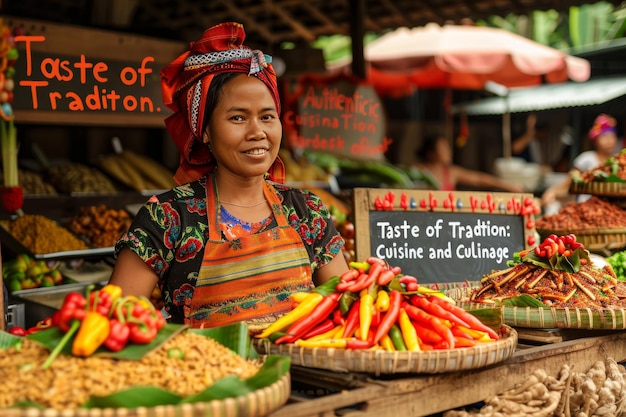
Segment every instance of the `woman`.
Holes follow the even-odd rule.
[[[161,195],[151,197],[138,213],[129,230],[116,245],[116,263],[110,282],[122,287],[124,294],[149,296],[155,285],[159,285],[170,322],[186,323],[194,327],[209,327],[239,321],[269,321],[291,309],[290,293],[306,291],[347,270],[348,266],[342,252],[344,242],[334,227],[327,209],[316,195],[282,185],[284,167],[278,155],[282,134],[279,99],[276,76],[268,56],[242,45],[246,34],[239,23],[224,23],[208,29],[190,49],[161,72],[164,103],[175,112],[165,122],[180,152],[181,160],[175,178],[180,186]]]
[[[426,137],[416,156],[423,162],[416,165],[419,169],[427,172],[439,185],[438,189],[448,191],[456,190],[458,185],[463,185],[469,187],[497,189],[512,192],[520,193],[525,192],[523,188],[517,184],[509,183],[489,174],[483,172],[471,170],[452,164],[452,152],[448,141],[445,137],[439,136]]]
[[[612,116],[605,114],[600,114],[595,120],[588,134],[594,149],[583,152],[576,157],[572,164],[574,169],[583,172],[593,169],[603,164],[607,159],[615,154],[618,141],[616,127],[616,121]],[[572,178],[569,174],[565,180],[552,186],[544,191],[541,198],[542,206],[547,207],[553,206],[557,199],[567,196],[570,186]],[[589,198],[589,195],[578,195],[578,202],[583,201]],[[550,211],[555,211],[557,207],[552,207]]]

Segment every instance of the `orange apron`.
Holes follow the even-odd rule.
[[[270,322],[291,309],[292,305],[289,295],[298,291],[310,291],[313,287],[310,259],[299,234],[289,224],[278,195],[271,185],[264,183],[264,196],[271,206],[278,227],[228,240],[223,237],[219,223],[219,210],[215,180],[211,175],[207,180],[207,211],[209,232],[202,263],[186,320],[192,327],[213,327],[241,321],[253,322],[257,321]]]

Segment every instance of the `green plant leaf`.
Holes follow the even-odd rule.
[[[22,341],[22,337],[13,335],[7,332],[0,332],[0,350],[7,349],[16,346]]]
[[[211,328],[195,329],[197,328],[189,329],[190,331],[213,339],[225,346],[237,354],[247,359],[250,359],[252,354],[257,352],[251,348],[249,333],[246,323],[242,322]]]
[[[157,387],[135,387],[130,389],[118,392],[108,396],[93,396],[80,408],[135,408],[140,406],[145,407],[152,407],[160,405],[175,405],[181,402],[182,397],[171,392]]]
[[[528,294],[523,294],[518,296],[507,298],[502,301],[502,305],[509,306],[526,307],[530,307],[541,308],[548,307],[536,298]]]

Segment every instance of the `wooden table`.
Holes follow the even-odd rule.
[[[557,376],[563,364],[570,364],[576,372],[586,371],[597,361],[610,357],[619,362],[626,361],[626,331],[600,331],[564,330],[565,341],[535,346],[519,345],[513,356],[505,361],[485,368],[451,373],[427,375],[387,375],[379,377],[363,374],[332,371],[293,366],[292,373],[294,392],[288,403],[270,415],[270,417],[313,417],[336,416],[415,417],[430,415],[476,403],[511,388],[527,379],[535,370],[543,368],[549,375]],[[298,392],[297,388],[302,385],[308,387],[308,391]]]

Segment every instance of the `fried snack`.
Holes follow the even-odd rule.
[[[129,388],[141,386],[153,386],[162,388],[183,396],[188,396],[201,392],[223,377],[234,374],[244,380],[256,374],[261,364],[247,361],[213,339],[185,330],[140,360],[120,360],[95,356],[84,358],[59,355],[48,369],[40,369],[49,354],[48,350],[38,343],[25,339],[20,349],[12,348],[0,354],[0,410],[21,401],[30,401],[51,409],[77,409],[92,396],[106,396]],[[167,354],[176,349],[177,355]]]
[[[67,224],[68,229],[78,236],[84,237],[93,247],[100,248],[114,246],[122,234],[127,231],[130,226],[132,220],[130,216],[126,211],[122,210],[109,209],[103,204],[94,206],[81,207],[78,214],[70,219]]]
[[[519,263],[507,269],[496,271],[486,275],[481,280],[481,286],[473,289],[470,295],[470,302],[493,304],[505,299],[527,294],[536,298],[544,304],[555,307],[590,308],[604,308],[619,307],[622,303],[623,283],[617,280],[611,268],[605,267],[601,269],[591,265],[581,265],[579,272],[569,272],[558,270],[553,270],[529,263]]]

